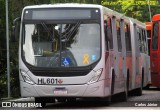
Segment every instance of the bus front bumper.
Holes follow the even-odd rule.
[[[109,87],[105,86],[105,80],[102,80],[92,84],[76,85],[31,85],[25,82],[21,81],[21,96],[24,97],[104,97],[110,95],[109,92],[110,91]]]

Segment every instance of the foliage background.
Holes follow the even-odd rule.
[[[12,23],[15,18],[21,16],[21,12],[23,8],[24,7],[28,5],[46,4],[65,3],[77,3],[94,4],[98,4],[102,5],[119,12],[131,17],[132,17],[141,21],[144,22],[150,21],[149,12],[148,7],[147,0],[8,0],[9,4],[9,34],[10,40],[12,37]],[[5,16],[5,0],[0,0],[0,98],[3,97],[7,97],[7,70],[6,65],[7,67],[6,60],[6,28],[5,23],[6,25]],[[18,42],[11,42],[11,40],[10,41],[10,64],[11,68],[10,72],[11,76],[11,96],[14,97],[18,97],[20,96],[19,85],[18,64]],[[150,4],[152,16],[155,14],[156,14],[160,13],[160,0],[150,0],[151,6]]]

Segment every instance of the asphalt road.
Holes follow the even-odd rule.
[[[108,106],[105,105],[100,102],[95,100],[96,101],[90,101],[82,100],[80,99],[75,102],[56,103],[52,104],[52,103],[47,104],[45,108],[37,108],[40,109],[81,109],[79,110],[84,109],[96,110],[107,109],[117,110],[132,109],[142,109],[146,110],[147,109],[151,110],[155,109],[160,110],[160,89],[152,87],[148,88],[150,89],[144,90],[142,96],[129,96],[127,102],[122,102],[118,100],[119,95],[114,96],[112,99],[112,103]],[[29,102],[33,102],[34,100],[34,98],[20,98],[22,99],[13,100],[16,101],[20,102],[22,101],[27,103]],[[6,108],[2,107],[4,108],[0,108],[1,109],[6,109]],[[7,110],[8,109],[11,109],[9,108],[7,106]],[[31,108],[34,109],[38,109],[36,108]],[[13,109],[17,109],[16,107]],[[17,108],[20,109],[22,108]]]
[[[131,108],[139,108],[144,109],[142,108],[147,109],[147,108],[150,109],[158,109],[160,110],[160,89],[153,87],[148,88],[150,89],[144,90],[143,89],[143,93],[142,96],[130,96],[128,97],[128,101],[126,102],[122,102],[116,99],[120,96],[118,95],[114,96],[112,100],[112,103],[108,106],[104,105],[101,103],[97,101],[89,101],[79,100],[75,102],[60,103],[52,104],[47,104],[46,109],[93,109],[91,110],[96,109],[96,110],[99,109],[122,109],[120,108],[127,109],[128,107]]]

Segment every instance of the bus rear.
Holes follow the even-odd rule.
[[[159,44],[160,40],[160,27],[159,29],[160,25],[160,20],[159,22],[160,18],[160,14],[156,14],[158,15],[154,15],[152,19],[152,25],[153,29],[152,27],[151,42],[150,51],[151,71],[151,77],[152,85],[160,88],[160,79],[159,81],[160,77],[160,61],[159,63],[160,59],[160,50],[159,46],[160,48],[160,42]]]

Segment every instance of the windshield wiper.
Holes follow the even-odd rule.
[[[53,35],[47,26],[43,21],[42,23],[41,23],[44,29],[48,32],[50,37],[52,41],[55,41],[55,37],[53,36],[54,34]]]
[[[70,30],[69,32],[65,33],[65,35],[62,35],[65,36],[65,39],[66,41],[69,41],[71,37],[74,34],[74,32],[76,32],[80,25],[81,24],[81,21],[79,21],[75,25],[74,27],[71,27],[72,30]],[[64,37],[61,37],[64,38]],[[68,27],[69,28],[69,27]],[[73,29],[72,28],[73,28]],[[66,30],[67,30],[67,29]],[[68,34],[68,35],[67,34]],[[67,35],[67,36],[66,35]]]

